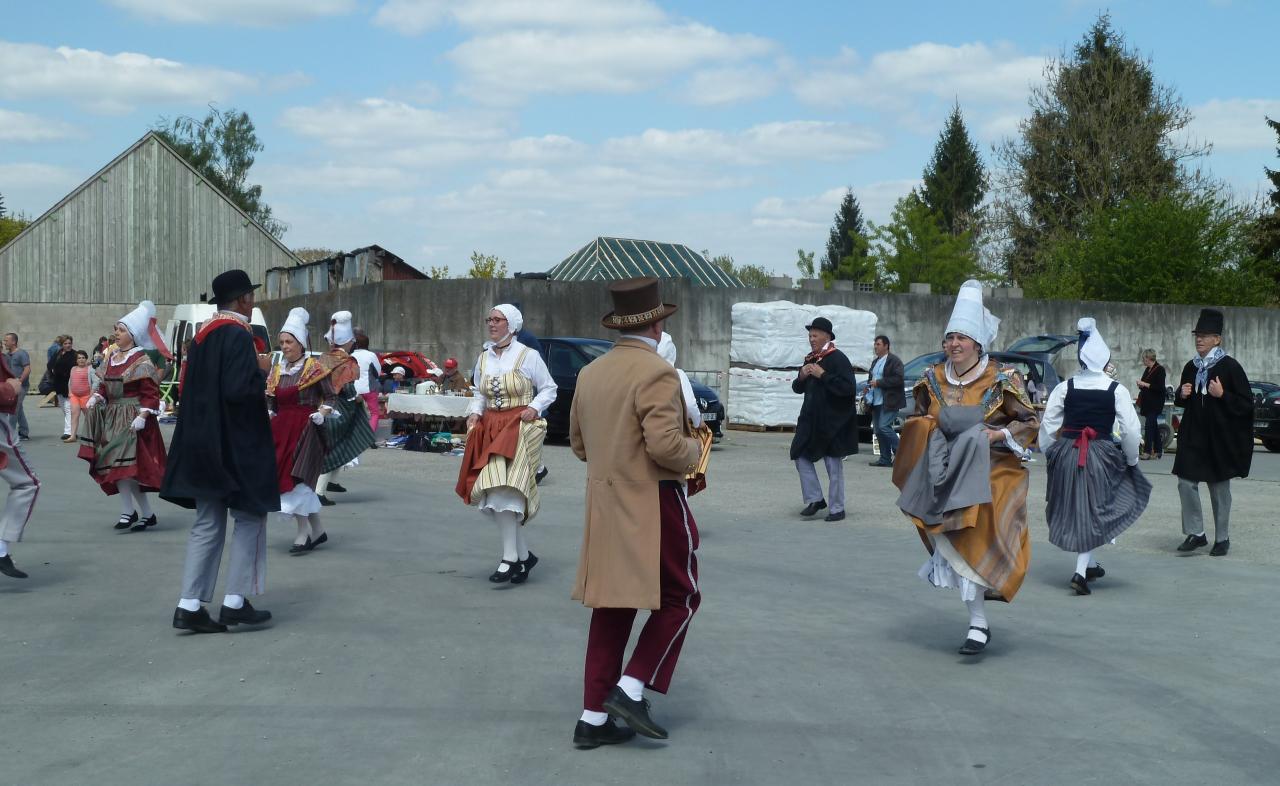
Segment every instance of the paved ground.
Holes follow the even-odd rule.
[[[1065,587],[1074,560],[1045,542],[1042,510],[1032,506],[1032,573],[1013,605],[991,605],[993,649],[979,661],[955,655],[968,619],[953,593],[931,589],[914,577],[925,552],[894,506],[887,475],[854,456],[847,464],[853,516],[840,526],[798,520],[798,487],[783,435],[735,433],[714,455],[712,489],[692,502],[702,530],[703,606],[693,625],[670,697],[655,697],[655,714],[673,738],[581,753],[569,745],[581,699],[580,673],[588,612],[569,598],[581,528],[583,471],[565,446],[548,447],[543,511],[530,534],[542,562],[527,586],[496,588],[484,580],[497,561],[497,536],[452,495],[458,459],[379,449],[342,479],[351,490],[325,514],[333,543],[304,557],[288,557],[292,525],[272,523],[268,593],[259,603],[277,616],[265,629],[196,638],[170,629],[190,514],[161,502],[159,531],[134,535],[111,530],[118,509],[86,477],[71,448],[46,435],[28,443],[45,490],[16,559],[33,578],[0,582],[0,782],[7,784],[402,784],[773,783],[1216,784],[1275,783],[1280,754],[1275,706],[1280,660],[1274,610],[1280,546],[1276,517],[1280,456],[1256,453],[1257,480],[1234,483],[1233,552],[1226,558],[1171,553],[1181,538],[1170,461],[1152,467],[1157,497],[1141,523],[1100,557],[1108,572],[1091,597],[1077,598]],[[32,411],[37,434],[56,430],[53,410]],[[1032,496],[1043,499],[1043,466],[1034,465]]]

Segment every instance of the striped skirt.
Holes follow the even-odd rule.
[[[363,399],[354,393],[354,386],[347,384],[333,405],[339,417],[326,419],[326,444],[330,447],[325,455],[321,471],[326,474],[346,465],[372,446],[375,440],[370,424],[368,410]]]
[[[1046,452],[1048,467],[1046,510],[1050,542],[1067,551],[1077,553],[1090,551],[1111,541],[1125,531],[1145,511],[1152,489],[1151,484],[1137,467],[1127,465],[1122,449],[1109,439],[1089,440],[1085,465],[1079,466],[1080,451],[1074,439],[1065,437],[1052,443]]]

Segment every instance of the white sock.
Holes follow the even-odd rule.
[[[325,531],[320,522],[319,513],[311,513],[307,518],[313,540],[317,540]]]
[[[1194,536],[1195,537],[1203,538],[1207,535],[1205,531],[1201,531],[1201,532]]]
[[[133,495],[136,505],[135,509],[138,511],[141,518],[149,518],[152,514],[148,496],[146,492],[141,491],[140,486],[135,482],[133,485]]]
[[[969,624],[971,628],[977,628],[990,629],[985,614],[984,598],[980,596],[974,600],[965,602],[970,614],[970,620]],[[986,635],[980,631],[974,630],[967,631],[967,637],[985,644],[987,639]]]
[[[335,473],[337,472],[323,474],[318,477],[316,485],[316,493],[320,496],[325,496],[328,483]]]
[[[1090,565],[1092,556],[1092,551],[1078,554],[1076,562],[1076,568],[1075,572],[1082,577],[1086,575],[1086,571]]]
[[[295,522],[297,526],[297,533],[294,540],[295,545],[304,545],[308,537],[309,527],[309,520],[308,516],[298,515],[294,515]]]
[[[510,511],[498,511],[493,515],[499,527],[502,540],[503,552],[503,560],[514,562],[518,560],[518,514]]]
[[[133,493],[134,481],[130,480],[122,480],[117,482],[118,494],[121,505],[121,519],[129,519],[135,512],[135,505]]]
[[[580,720],[585,722],[593,726],[601,726],[606,723],[609,717],[607,713],[603,712],[598,712],[584,709]]]
[[[4,557],[9,555],[9,545],[8,541],[0,539],[0,558]]]
[[[624,675],[619,681],[618,685],[628,697],[634,701],[640,701],[643,696],[644,683],[640,680],[633,677]]]
[[[232,609],[241,609],[244,605],[245,599],[243,595],[226,594],[223,601],[223,606]]]
[[[200,603],[199,599],[191,598],[181,598],[178,604],[178,607],[189,612],[194,612],[200,610]]]
[[[529,555],[529,551],[526,538],[524,526],[517,525],[517,553],[520,561],[524,561],[528,559]]]

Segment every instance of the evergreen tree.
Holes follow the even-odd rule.
[[[851,189],[847,189],[834,220],[827,244],[826,253],[821,263],[821,274],[824,279],[852,280],[859,281],[865,280],[865,269],[868,252],[868,244],[863,216],[859,205]]]
[[[891,291],[906,292],[911,283],[930,283],[937,292],[954,292],[968,278],[982,277],[971,238],[967,230],[954,235],[944,227],[942,217],[928,206],[915,189],[896,203],[890,223],[884,226],[871,225],[873,248],[871,257],[883,275],[882,286]]]
[[[6,214],[4,203],[4,199],[3,194],[0,194],[0,219],[4,218]]]
[[[1264,167],[1265,174],[1272,186],[1264,211],[1257,220],[1252,246],[1262,269],[1273,271],[1267,274],[1280,285],[1280,171]],[[1278,134],[1277,155],[1280,156],[1280,123],[1267,117],[1265,122]]]
[[[1103,13],[1072,51],[1051,63],[1046,70],[1046,84],[1031,91],[1030,116],[1020,124],[1018,137],[1001,145],[995,153],[1002,166],[997,212],[1000,227],[1006,234],[1005,273],[1013,280],[1026,284],[1042,269],[1043,253],[1053,239],[1076,237],[1093,214],[1135,198],[1154,200],[1197,187],[1197,178],[1186,171],[1184,163],[1206,154],[1210,148],[1179,141],[1178,134],[1191,121],[1191,114],[1171,87],[1156,83],[1150,62],[1128,48],[1122,35],[1112,29],[1109,17]]]
[[[925,206],[940,217],[944,229],[955,237],[967,232],[976,234],[979,222],[979,210],[987,189],[987,176],[977,148],[970,137],[957,102],[951,113],[935,147],[934,155],[923,173],[923,186],[919,195]]]

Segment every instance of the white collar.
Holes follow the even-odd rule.
[[[224,315],[233,317],[243,323],[247,324],[251,321],[249,318],[237,312],[224,309],[219,309],[218,313]]]
[[[118,351],[112,355],[111,364],[114,365],[119,365],[126,361],[135,354],[142,351],[142,349],[136,345],[129,350],[125,351]]]
[[[971,384],[984,373],[989,361],[989,355],[984,352],[976,367],[977,372],[973,380],[962,383],[955,376],[953,367],[951,361],[947,360],[944,365],[944,371],[948,382],[953,385],[959,386]]]
[[[619,340],[631,339],[640,341],[646,344],[656,351],[659,345],[659,341],[646,336],[631,334],[621,336]]]
[[[283,367],[282,373],[291,375],[297,372],[305,363],[307,357],[308,357],[304,350],[303,356],[297,361],[293,363],[289,363],[282,355]]]

